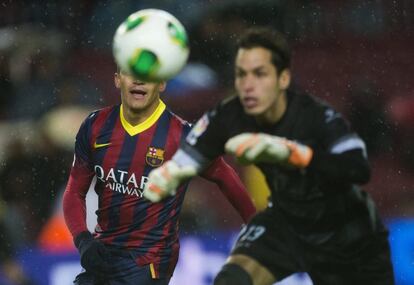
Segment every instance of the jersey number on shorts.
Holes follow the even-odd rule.
[[[264,226],[250,225],[242,231],[240,235],[239,241],[253,241],[257,239],[262,235],[263,235],[266,230]]]

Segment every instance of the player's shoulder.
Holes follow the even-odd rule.
[[[342,125],[345,124],[347,125],[348,123],[341,113],[336,110],[332,105],[325,100],[319,97],[310,94],[304,93],[298,93],[293,96],[297,96],[296,100],[296,104],[301,104],[300,109],[305,111],[301,113],[303,113],[305,118],[309,121],[313,121],[325,124],[338,124]]]
[[[289,90],[288,95],[289,97],[290,95],[294,104],[302,105],[300,107],[303,109],[310,110],[308,111],[315,112],[323,113],[327,110],[333,110],[334,112],[334,108],[325,100],[312,94],[302,92],[290,91]]]
[[[289,101],[295,103],[293,104],[298,104],[302,105],[313,106],[318,107],[322,102],[323,101],[316,97],[312,94],[300,91],[289,89],[287,92],[289,99]]]
[[[95,110],[88,114],[88,115],[84,120],[82,125],[85,127],[91,127],[98,119],[99,118],[101,120],[106,120],[111,112],[119,108],[119,105],[111,105],[113,106],[109,106],[105,107]]]
[[[242,107],[240,101],[239,97],[237,95],[233,95],[224,99],[219,103],[218,107],[225,110],[235,109],[239,109]]]
[[[97,109],[91,112],[86,118],[86,120],[95,120],[96,118],[100,116],[104,116],[108,115],[112,111],[117,108],[119,108],[119,105],[110,105],[112,106],[108,106],[98,109]]]
[[[245,115],[244,112],[242,105],[241,105],[239,97],[237,95],[233,95],[224,99],[209,113],[210,117],[213,117],[219,115],[225,120],[229,120],[233,117],[235,118],[239,118]]]

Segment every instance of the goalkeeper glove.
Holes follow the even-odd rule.
[[[94,238],[90,232],[86,231],[79,234],[75,239],[75,244],[80,254],[80,261],[83,268],[95,274],[103,275],[109,270],[110,266],[109,260],[110,258],[110,254],[108,250],[104,245],[104,244]]]
[[[176,189],[184,179],[194,176],[197,174],[195,167],[191,166],[179,166],[174,160],[168,161],[160,167],[150,172],[147,183],[146,183],[143,194],[145,198],[146,198],[152,202],[158,202],[162,199],[169,195],[175,195]]]
[[[243,163],[256,163],[260,162],[277,163],[287,163],[290,165],[300,168],[304,168],[309,164],[313,154],[312,149],[305,145],[291,141],[281,137],[260,133],[242,133],[228,140],[225,146],[226,151],[231,154],[235,155],[238,160]]]

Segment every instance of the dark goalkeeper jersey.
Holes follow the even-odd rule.
[[[224,144],[233,136],[246,132],[260,132],[282,137],[308,145],[314,150],[314,157],[307,169],[298,169],[263,163],[257,165],[264,174],[271,191],[269,206],[284,215],[296,232],[306,240],[313,243],[321,243],[332,237],[336,231],[347,242],[368,235],[374,230],[382,228],[371,199],[355,185],[367,182],[370,174],[364,142],[352,131],[340,114],[327,105],[310,96],[297,94],[289,91],[287,110],[279,122],[273,125],[259,125],[253,117],[245,114],[237,96],[224,101],[216,108],[205,114],[195,125],[182,147],[183,152],[198,160],[200,164],[224,153]]]

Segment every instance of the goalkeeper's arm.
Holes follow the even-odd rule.
[[[225,146],[226,152],[232,154],[242,163],[258,163],[263,162],[283,164],[287,164],[299,168],[304,168],[308,166],[313,156],[313,150],[309,147],[305,145],[280,137],[262,133],[244,133],[237,135],[228,140]]]
[[[308,168],[316,171],[328,179],[339,182],[352,183],[366,183],[370,177],[370,169],[367,161],[364,155],[364,146],[356,145],[349,150],[337,153],[319,150],[315,150],[306,145],[279,137],[261,133],[242,133],[228,140],[225,146],[227,152],[234,155],[240,161],[246,163],[258,163],[263,162],[274,163],[282,165],[289,165],[298,168]],[[360,144],[363,144],[361,140]]]
[[[180,149],[175,154],[172,159],[166,162],[161,166],[151,171],[144,189],[144,197],[153,202],[157,202],[170,195],[174,195],[178,186],[184,181],[198,174],[206,165],[206,163],[201,163],[192,158],[189,154]]]

